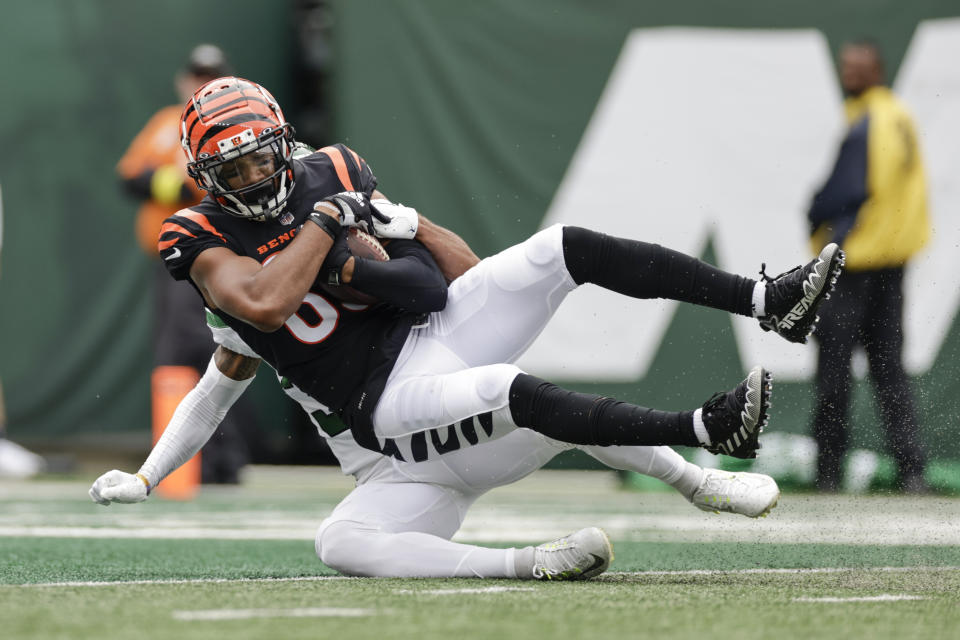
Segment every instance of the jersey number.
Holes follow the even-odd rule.
[[[337,325],[340,313],[323,297],[314,293],[308,293],[302,303],[311,307],[319,318],[319,323],[310,325],[298,312],[288,318],[284,326],[299,341],[308,344],[315,344],[323,341],[333,332]]]

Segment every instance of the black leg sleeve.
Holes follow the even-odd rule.
[[[667,412],[650,409],[600,396],[569,391],[531,375],[521,374],[512,383],[510,391],[510,409],[514,421],[518,426],[528,428],[560,441],[582,445],[656,446],[665,445],[700,446],[693,431],[693,412]]]
[[[666,298],[710,307],[746,316],[752,315],[752,293],[756,281],[726,272],[692,257],[656,244],[614,237],[579,227],[566,226],[563,230],[563,251],[568,270],[577,284],[589,282],[619,293],[636,298]]]

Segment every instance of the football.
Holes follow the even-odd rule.
[[[389,260],[389,256],[380,242],[373,236],[355,227],[350,227],[347,232],[347,244],[352,254],[356,257],[370,260],[385,261]],[[319,287],[332,296],[343,302],[366,305],[375,304],[377,299],[346,284],[342,285],[331,285],[319,282]]]

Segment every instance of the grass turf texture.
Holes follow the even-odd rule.
[[[311,542],[265,540],[141,540],[62,538],[0,538],[3,551],[0,561],[0,585],[17,585],[57,582],[99,582],[153,580],[178,580],[287,578],[338,575],[317,561]],[[615,543],[616,558],[610,570],[617,572],[713,570],[736,570],[766,568],[781,568],[960,567],[960,546],[900,546],[878,547],[853,545],[797,544],[620,542]]]
[[[532,544],[588,524],[604,525],[615,541],[616,559],[609,573],[586,583],[547,583],[494,580],[342,579],[317,561],[311,539],[318,523],[352,487],[348,478],[318,469],[287,470],[254,468],[240,487],[205,489],[193,503],[152,500],[140,505],[96,506],[85,495],[92,477],[0,484],[0,640],[203,638],[418,638],[633,638],[881,638],[907,637],[954,638],[960,625],[960,540],[956,532],[960,501],[947,498],[857,497],[786,494],[770,518],[759,520],[701,513],[671,492],[641,493],[619,490],[614,473],[546,471],[483,497],[471,511],[462,531],[483,539]],[[879,596],[921,598],[876,601],[798,602],[796,598],[858,598]],[[206,611],[221,616],[249,615],[249,619],[203,620]]]
[[[611,573],[586,583],[541,583],[500,580],[369,579],[283,580],[297,576],[334,576],[314,558],[309,543],[294,541],[131,540],[50,538],[4,538],[0,611],[4,638],[68,638],[72,640],[116,638],[308,638],[325,637],[421,639],[458,637],[575,638],[615,638],[701,638],[714,633],[721,623],[726,637],[791,639],[815,637],[948,638],[960,625],[960,569],[960,550],[956,547],[873,547],[842,545],[717,544],[616,542],[617,558]],[[194,611],[268,609],[278,613],[240,620],[179,620],[175,616]],[[287,610],[321,607],[367,610],[359,617],[286,617]],[[913,596],[920,600],[836,603],[796,602],[796,598],[881,596],[893,594]],[[73,586],[24,586],[46,582],[165,580],[204,580],[204,582]],[[842,567],[854,568],[821,573],[800,571],[754,573],[738,571],[771,567]],[[680,571],[724,569],[717,573],[641,573],[655,570]],[[870,567],[903,567],[895,571]]]

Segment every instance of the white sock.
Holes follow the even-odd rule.
[[[766,283],[762,280],[756,282],[753,290],[752,299],[752,314],[754,318],[757,318],[766,315],[765,308],[765,301]]]
[[[688,500],[692,500],[693,495],[702,482],[704,471],[701,467],[691,462],[685,461],[683,472],[677,479],[670,483],[672,487],[682,494]]]
[[[514,563],[515,577],[521,579],[533,579],[533,566],[535,558],[535,550],[533,546],[529,546],[521,548],[514,549]]]
[[[698,465],[687,461],[678,453],[669,447],[663,446],[648,447],[642,446],[633,447],[619,446],[602,447],[598,446],[580,446],[579,448],[610,468],[628,470],[661,480],[675,489],[689,500],[702,481],[703,471]],[[518,549],[518,558],[523,551]]]
[[[712,443],[708,432],[702,419],[702,408],[697,408],[693,414],[693,428],[698,441],[704,446],[710,446]]]

